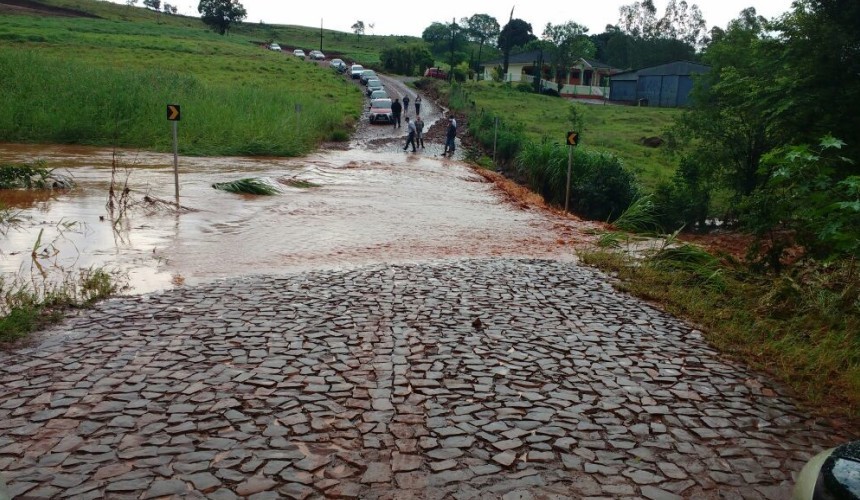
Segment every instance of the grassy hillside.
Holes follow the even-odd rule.
[[[574,107],[583,118],[584,126],[581,132],[581,147],[611,152],[621,158],[625,166],[636,174],[645,189],[649,191],[654,188],[659,180],[669,178],[675,170],[674,159],[662,148],[651,148],[642,144],[642,138],[662,135],[680,113],[680,109],[573,103],[559,98],[519,91],[509,86],[491,82],[473,82],[465,85],[467,100],[475,102],[475,107],[499,115],[503,120],[522,123],[527,137],[537,140],[547,140],[563,143],[571,127],[569,118],[570,108]]]
[[[308,46],[305,41],[320,37],[317,29],[246,24],[224,37],[209,31],[199,19],[161,14],[139,8],[89,0],[68,1],[59,0],[44,3],[87,12],[99,18],[5,13],[0,18],[0,84],[5,94],[0,103],[0,135],[7,141],[30,142],[54,142],[168,149],[164,104],[177,102],[184,107],[180,131],[180,148],[184,154],[233,154],[298,155],[312,150],[321,140],[346,140],[362,109],[362,96],[357,88],[325,67],[261,48],[257,42],[274,38],[286,46]],[[341,52],[370,60],[372,46],[380,47],[373,37],[329,33],[331,39],[339,38]]]

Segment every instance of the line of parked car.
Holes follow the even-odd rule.
[[[339,59],[333,59],[330,63],[330,67],[341,74],[348,75],[353,79],[359,80],[360,83],[365,86],[365,92],[370,100],[369,122],[373,124],[376,123],[393,123],[392,101],[377,74],[374,70],[366,69],[360,64],[347,65],[344,61]]]
[[[312,50],[306,55],[302,49],[293,49],[293,55],[302,59],[309,58],[312,60],[325,60],[325,55],[319,50]],[[267,47],[271,50],[275,51],[282,52],[282,49],[278,43],[272,43]]]

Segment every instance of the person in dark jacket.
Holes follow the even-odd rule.
[[[453,156],[455,148],[455,140],[457,129],[456,122],[453,117],[449,119],[449,123],[446,134],[446,140],[445,147],[443,152],[443,156],[449,153]]]
[[[404,115],[408,115],[410,99],[408,95],[409,94],[405,95],[402,102]]]
[[[396,97],[391,105],[394,127],[395,128],[401,128],[401,119],[402,105]]]
[[[422,99],[420,95],[417,95],[414,102],[415,110],[416,115],[419,115],[422,102]]]

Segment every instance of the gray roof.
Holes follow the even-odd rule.
[[[532,51],[516,54],[511,54],[509,57],[509,64],[524,63],[534,63],[540,56],[540,50],[534,50]],[[482,66],[489,66],[502,65],[504,62],[504,57],[492,60],[481,63]],[[549,55],[545,53],[544,58],[545,62],[549,60]]]
[[[688,61],[676,61],[670,63],[623,72],[612,76],[612,81],[633,81],[637,80],[639,76],[659,76],[672,75],[687,76],[693,74],[699,74],[706,73],[710,70],[710,66]]]

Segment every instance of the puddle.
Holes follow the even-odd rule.
[[[324,151],[304,158],[180,158],[180,202],[193,210],[182,214],[148,209],[145,203],[133,209],[117,224],[111,223],[106,206],[114,151],[102,149],[64,146],[0,145],[0,162],[46,160],[48,166],[73,176],[78,186],[69,191],[29,192],[0,190],[0,201],[18,213],[19,221],[0,235],[0,273],[31,275],[39,267],[56,270],[105,265],[128,273],[132,292],[141,293],[220,278],[254,274],[284,273],[320,268],[344,268],[376,263],[395,263],[469,257],[516,256],[574,259],[571,243],[573,223],[508,201],[492,184],[459,162],[434,158],[431,154],[360,150]],[[174,200],[173,155],[124,151],[118,155],[134,201],[140,202],[145,195],[169,201]],[[212,189],[212,184],[246,177],[307,181],[319,187],[302,188],[281,184],[282,194],[274,196],[239,195]],[[35,258],[32,251],[41,231],[41,247]],[[559,229],[559,221],[570,226]]]

